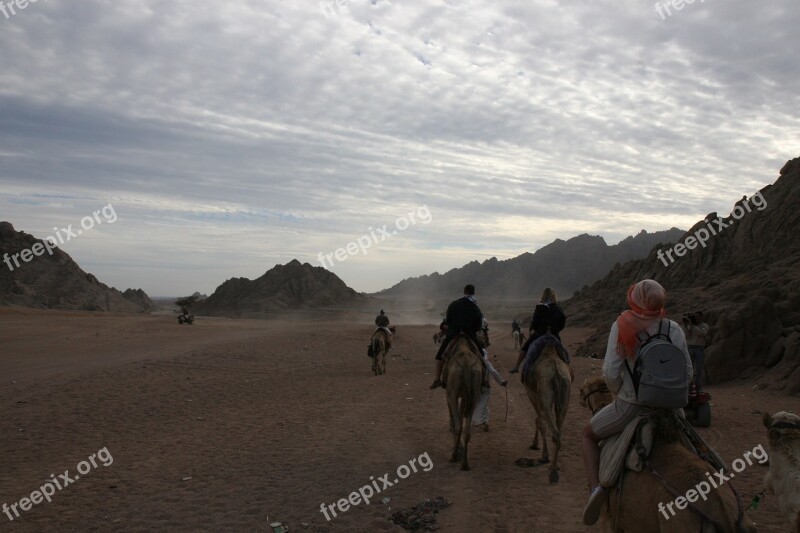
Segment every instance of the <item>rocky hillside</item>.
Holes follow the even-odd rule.
[[[140,306],[148,312],[153,312],[156,308],[154,303],[142,289],[127,289],[121,294],[128,300]]]
[[[717,223],[718,213],[710,213],[680,239],[686,249],[667,247],[653,249],[646,258],[618,265],[603,279],[580,291],[565,304],[570,324],[598,327],[597,331],[581,349],[578,355],[604,354],[609,325],[626,306],[625,297],[627,286],[641,279],[654,278],[668,290],[668,315],[679,322],[682,313],[703,309],[712,331],[712,340],[706,355],[707,382],[715,383],[741,378],[757,381],[759,386],[800,394],[800,223],[800,157],[787,163],[780,172],[778,180],[744,201],[740,200],[727,215],[723,214]],[[705,240],[705,247],[699,243],[698,237]]]
[[[211,296],[192,307],[196,314],[243,317],[248,316],[264,316],[291,310],[357,306],[366,302],[367,297],[351,289],[336,275],[321,267],[316,267],[307,263],[302,264],[295,259],[285,265],[277,265],[262,276],[254,280],[243,278],[231,278],[219,286]]]
[[[478,289],[481,301],[492,300],[514,300],[524,299],[533,301],[547,284],[552,286],[563,299],[575,291],[607,274],[615,264],[646,256],[656,244],[674,242],[684,234],[684,230],[674,229],[653,233],[641,232],[634,237],[629,237],[615,245],[609,246],[602,237],[585,234],[574,237],[566,241],[558,239],[533,253],[525,253],[517,257],[502,261],[492,258],[482,263],[474,261],[444,274],[435,273],[430,275],[407,279],[374,295],[383,299],[405,300],[438,299],[450,300],[461,292],[466,283],[474,283]]]
[[[92,275],[83,271],[66,252],[49,244],[52,255],[45,247],[45,242],[26,233],[16,231],[10,222],[0,222],[0,279],[0,305],[39,308],[125,312],[150,312],[153,303],[141,289],[134,291],[130,289],[123,293],[100,282]]]

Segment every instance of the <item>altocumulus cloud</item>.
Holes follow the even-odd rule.
[[[156,296],[208,291],[230,276],[258,276],[276,263],[296,258],[314,264],[318,251],[333,249],[424,204],[433,219],[331,269],[357,290],[377,290],[406,277],[454,267],[474,259],[511,256],[578,233],[602,234],[611,243],[641,229],[652,231],[691,224],[712,210],[723,211],[773,177],[784,160],[797,156],[799,67],[791,45],[800,12],[796,1],[780,0],[760,4],[744,0],[704,2],[662,21],[649,2],[610,0],[594,2],[457,2],[353,0],[326,18],[315,1],[80,1],[48,0],[0,22],[0,218],[39,236],[112,202],[121,219],[63,247],[85,268],[117,287],[140,286]]]

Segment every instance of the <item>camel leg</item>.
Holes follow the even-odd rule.
[[[453,435],[454,443],[450,461],[453,463],[458,462],[458,454],[462,431],[463,426],[458,407],[458,399],[457,396],[454,398],[448,397],[448,402],[451,418],[451,422],[453,425]]]
[[[547,442],[546,433],[547,424],[543,422],[539,422],[541,417],[537,415],[537,427],[541,436],[542,440],[542,455],[539,461],[542,465],[550,462],[549,455],[549,451]]]
[[[536,411],[535,428],[534,435],[534,439],[529,449],[534,450],[539,450],[539,426],[540,422],[539,418],[538,411]],[[526,391],[530,402],[532,406],[537,406],[537,399],[534,393],[526,385]]]
[[[530,447],[531,450],[537,450],[540,448],[539,445],[539,419],[538,414],[535,421],[535,430],[534,439]]]
[[[566,414],[566,410],[569,400],[570,386],[570,382],[566,382],[564,386],[567,390],[558,392],[567,396],[560,402],[556,399],[555,406],[555,427],[553,433],[554,453],[550,476],[550,482],[553,483],[557,482],[559,478],[558,469],[558,459],[561,443],[561,430],[563,426]],[[558,408],[559,404],[563,405],[564,409]]]
[[[471,470],[468,461],[468,446],[471,434],[472,422],[472,412],[466,417],[464,431],[464,454],[461,466],[461,470],[466,471]]]
[[[454,443],[450,461],[452,463],[458,462],[458,454],[462,431],[462,422],[458,416],[455,422],[455,427],[453,435]]]
[[[371,358],[372,359],[372,363],[371,368],[373,372],[374,375],[377,375],[377,355],[376,355]]]

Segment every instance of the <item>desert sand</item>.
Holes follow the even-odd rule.
[[[438,514],[443,532],[482,531],[600,531],[582,525],[581,514],[587,496],[578,435],[590,413],[579,406],[577,384],[600,371],[600,360],[575,359],[576,376],[563,441],[560,483],[549,485],[544,467],[523,468],[513,465],[517,458],[539,456],[528,448],[533,436],[533,410],[517,377],[508,386],[508,421],[504,421],[506,391],[495,385],[492,390],[490,432],[474,432],[470,450],[471,471],[463,472],[448,461],[451,444],[444,391],[427,389],[432,380],[435,326],[407,326],[400,324],[384,377],[372,376],[365,348],[373,328],[367,323],[200,319],[192,326],[179,326],[173,316],[0,309],[0,433],[2,440],[0,503],[11,505],[67,469],[74,476],[77,464],[105,446],[114,463],[99,466],[12,521],[0,513],[0,528],[9,531],[270,531],[269,522],[281,521],[295,531],[404,531],[387,520],[391,513],[439,495],[453,503]],[[799,409],[795,398],[755,389],[745,381],[708,387],[713,397],[713,426],[699,430],[729,462],[767,440],[760,413]],[[434,466],[428,472],[419,469],[365,504],[355,506],[328,521],[320,511],[320,504],[332,504],[388,472],[393,482],[398,467],[427,452]],[[490,318],[492,333],[491,358],[505,376],[514,359],[513,341],[504,320]],[[755,464],[736,476],[734,484],[747,504],[760,489],[767,467]],[[761,531],[782,531],[774,498],[768,497],[751,515]],[[589,331],[568,328],[562,335],[573,352]]]

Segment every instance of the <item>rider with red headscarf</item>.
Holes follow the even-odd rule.
[[[583,454],[590,492],[590,498],[584,511],[584,524],[591,525],[596,522],[606,498],[599,480],[599,441],[623,431],[627,424],[648,408],[638,403],[632,379],[625,369],[626,360],[632,369],[635,360],[638,346],[637,333],[647,331],[649,335],[657,335],[661,320],[665,315],[666,292],[659,283],[651,279],[645,279],[628,288],[627,301],[630,309],[622,313],[611,326],[603,368],[603,374],[610,389],[617,395],[613,402],[596,413],[583,430]],[[685,353],[687,381],[691,380],[692,364],[683,330],[676,322],[670,320],[669,340]]]

